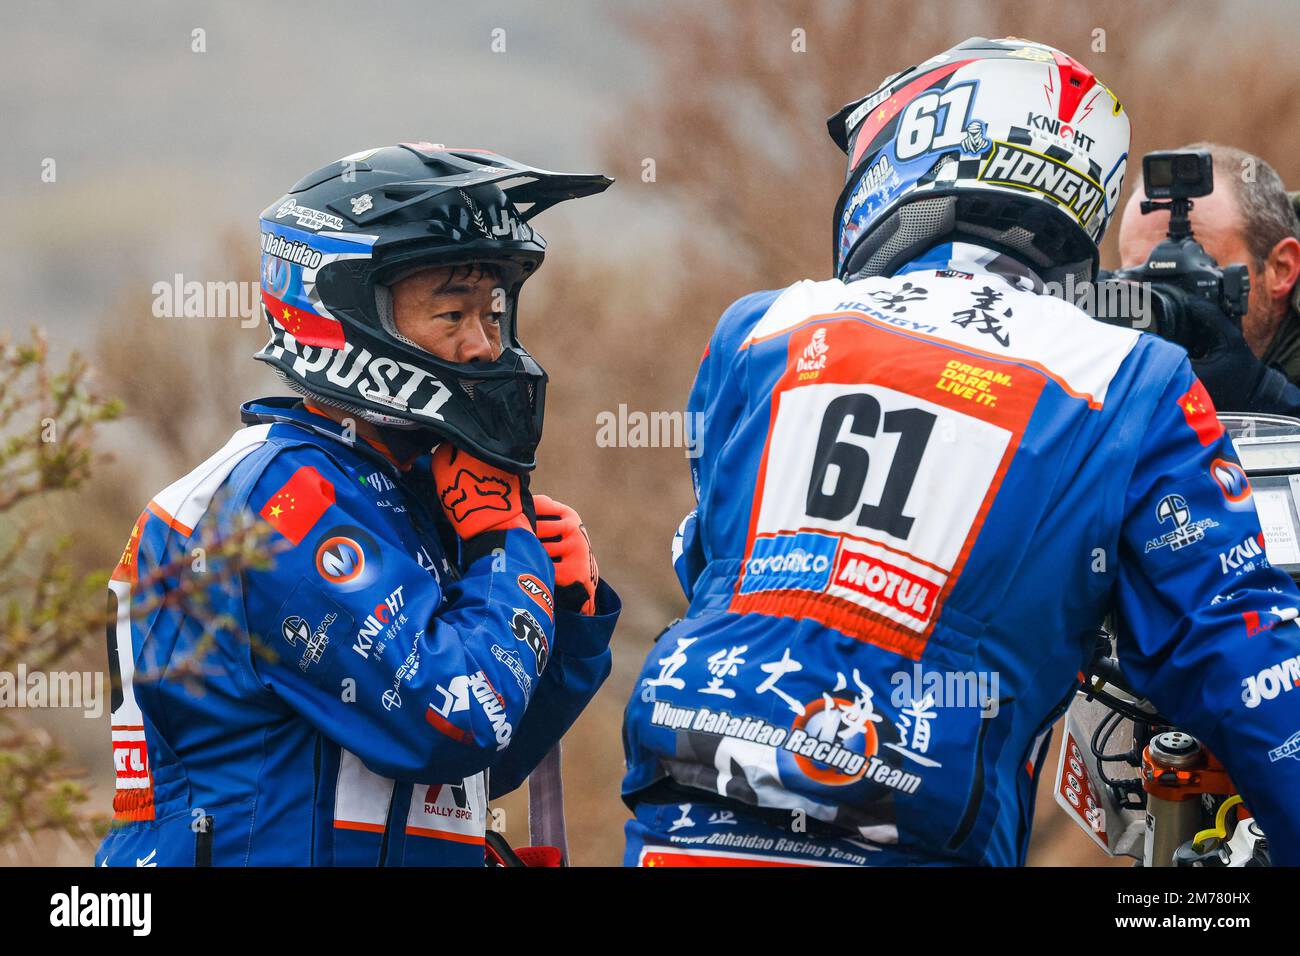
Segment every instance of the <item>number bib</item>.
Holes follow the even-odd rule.
[[[787,367],[773,392],[768,440],[760,463],[744,564],[729,611],[809,618],[871,644],[919,658],[949,590],[958,577],[1012,459],[1043,386],[1043,377],[1018,363],[959,350],[901,332],[860,313],[842,313],[809,322],[789,334]]]

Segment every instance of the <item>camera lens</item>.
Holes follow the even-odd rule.
[[[1159,187],[1165,187],[1170,185],[1172,181],[1172,162],[1167,159],[1154,159],[1148,158],[1145,164],[1146,181],[1152,186]]]
[[[1197,157],[1193,155],[1180,155],[1174,159],[1174,174],[1177,179],[1184,181],[1197,181],[1199,177],[1199,165]]]

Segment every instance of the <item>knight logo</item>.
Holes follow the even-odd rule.
[[[1300,761],[1300,730],[1293,734],[1280,746],[1269,751],[1269,758],[1271,762],[1276,762],[1289,757]]]
[[[1062,162],[1017,146],[998,141],[978,179],[987,183],[1035,191],[1053,200],[1081,224],[1090,223],[1104,200],[1104,192],[1101,185]]]
[[[344,225],[342,218],[321,211],[313,208],[299,205],[292,199],[288,199],[276,209],[276,219],[282,219],[289,216],[293,216],[299,226],[314,230],[329,229],[337,231],[343,229]]]
[[[867,555],[841,552],[833,578],[834,583],[884,604],[890,608],[923,621],[928,620],[938,594],[939,585],[909,573],[900,568]]]
[[[440,409],[452,396],[450,389],[427,371],[402,361],[385,356],[375,357],[366,349],[345,341],[341,348],[310,345],[299,341],[278,322],[271,322],[271,340],[258,355],[273,361],[283,361],[286,355],[293,356],[292,369],[298,377],[343,390],[351,390],[368,399],[416,417],[444,421]]]
[[[1255,569],[1257,560],[1260,566],[1267,566],[1262,532],[1257,535],[1246,538],[1240,543],[1218,554],[1222,572],[1225,576],[1231,572],[1236,576]]]
[[[286,239],[276,234],[263,231],[261,236],[262,253],[313,269],[319,268],[324,255],[304,242]]]
[[[804,532],[797,534],[785,534],[755,539],[749,558],[745,561],[740,593],[744,594],[768,590],[823,590],[829,582],[832,562],[839,540],[834,536]]]
[[[518,575],[517,582],[521,590],[543,609],[550,618],[554,618],[554,604],[552,595],[544,583],[538,578],[530,574]]]
[[[1075,145],[1087,151],[1091,151],[1095,144],[1094,140],[1058,118],[1030,112],[1026,124],[1031,128],[1041,130],[1049,133]]]
[[[1210,474],[1229,504],[1241,504],[1251,497],[1252,489],[1248,478],[1243,468],[1239,463],[1216,457],[1210,465]]]
[[[524,609],[516,608],[511,623],[511,629],[516,640],[525,643],[533,652],[537,662],[537,672],[540,676],[549,659],[549,647],[545,632],[537,619]]]
[[[365,552],[360,544],[351,537],[338,535],[325,538],[318,547],[316,554],[316,569],[321,576],[331,583],[338,585],[351,583],[361,576],[365,568],[366,562]]]
[[[1156,508],[1156,516],[1160,524],[1172,523],[1172,529],[1161,536],[1147,541],[1145,547],[1146,554],[1167,547],[1172,551],[1176,551],[1203,539],[1208,528],[1218,527],[1218,523],[1212,519],[1204,519],[1193,521],[1190,509],[1182,495],[1170,494],[1161,499]]]
[[[401,611],[404,606],[403,586],[398,586],[382,603],[378,604],[362,623],[359,629],[352,649],[361,656],[368,659],[377,639],[385,640],[393,635],[406,620],[406,615]]]
[[[829,346],[827,342],[827,333],[825,328],[819,328],[814,331],[811,340],[803,350],[802,356],[797,360],[796,367],[800,380],[816,378],[825,367],[828,359]]]
[[[1269,611],[1262,612],[1252,611],[1243,612],[1242,616],[1247,638],[1253,637],[1261,633],[1272,630],[1280,624],[1296,620],[1300,612],[1297,608],[1279,608],[1275,606]]]
[[[1284,692],[1288,693],[1294,688],[1300,685],[1300,655],[1284,660],[1267,668],[1252,676],[1242,679],[1242,701],[1248,709],[1254,709],[1264,701],[1271,701]]]

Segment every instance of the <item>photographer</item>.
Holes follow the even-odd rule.
[[[1300,222],[1278,174],[1267,162],[1242,150],[1211,143],[1196,143],[1182,149],[1210,151],[1218,183],[1232,183],[1196,199],[1190,218],[1195,237],[1218,264],[1245,263],[1250,282],[1249,304],[1239,326],[1216,306],[1202,299],[1188,299],[1187,318],[1196,339],[1213,343],[1200,353],[1187,342],[1194,369],[1206,386],[1216,406],[1221,410],[1264,412],[1300,416],[1300,309],[1297,304],[1300,269]],[[1125,208],[1119,230],[1119,248],[1123,269],[1141,266],[1164,236],[1170,220],[1168,211],[1140,212],[1143,190],[1140,183]]]

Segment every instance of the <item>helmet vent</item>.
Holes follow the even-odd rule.
[[[915,254],[939,241],[952,230],[956,197],[945,196],[911,202],[899,207],[875,233],[864,240],[860,251],[855,252],[846,270],[855,278],[892,274],[893,269]]]

